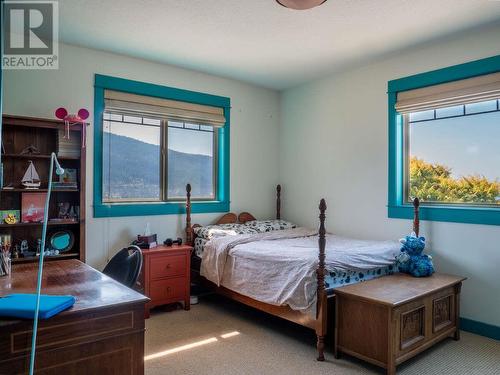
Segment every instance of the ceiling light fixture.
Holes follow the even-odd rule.
[[[326,2],[326,0],[276,0],[276,2],[284,7],[296,10],[305,10],[313,8],[322,4]]]

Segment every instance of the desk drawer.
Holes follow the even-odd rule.
[[[166,277],[171,277],[182,276],[186,275],[187,259],[185,255],[174,255],[170,256],[150,257],[150,279],[155,280],[160,279]]]
[[[173,302],[185,299],[186,289],[186,279],[182,277],[168,279],[152,281],[150,285],[150,297],[153,302],[167,301],[171,301]]]
[[[42,351],[46,349],[56,347],[60,348],[80,342],[85,341],[95,341],[103,336],[121,335],[127,332],[131,332],[135,328],[134,313],[131,309],[131,311],[112,313],[101,313],[89,314],[89,316],[70,319],[62,316],[59,322],[54,318],[47,320],[42,320],[39,325],[37,337],[37,350]],[[0,358],[7,354],[3,351],[9,347],[9,354],[14,354],[18,355],[29,351],[31,342],[32,331],[29,326],[25,328],[1,337],[5,341],[1,343]],[[4,344],[8,341],[10,345]]]

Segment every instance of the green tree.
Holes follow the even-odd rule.
[[[423,201],[434,202],[463,203],[490,204],[495,204],[500,205],[500,181],[490,181],[486,177],[479,175],[464,176],[456,179],[452,177],[452,169],[444,165],[428,163],[413,156],[410,160],[410,197],[417,197]]]

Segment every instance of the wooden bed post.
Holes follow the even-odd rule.
[[[281,208],[281,186],[279,183],[276,188],[277,192],[276,209],[276,219],[279,220],[281,219],[281,212],[280,214]]]
[[[413,229],[413,230],[418,238],[419,235],[419,207],[420,203],[418,198],[415,198],[413,201],[414,210]]]
[[[186,234],[186,242],[187,244],[192,246],[193,245],[192,240],[193,242],[193,235],[191,223],[191,185],[188,183],[186,186],[186,230],[185,228]]]
[[[320,220],[318,246],[319,244],[319,262],[317,270],[317,314],[316,318],[317,324],[316,330],[317,338],[318,361],[324,361],[324,348],[325,346],[324,341],[326,333],[327,323],[327,298],[325,288],[325,252],[326,240],[325,219],[326,203],[324,199],[321,199],[319,206],[320,213],[319,218]]]

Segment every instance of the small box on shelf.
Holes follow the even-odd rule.
[[[81,153],[81,143],[79,135],[66,137],[64,129],[59,129],[57,136],[57,155],[61,157],[80,157]]]

